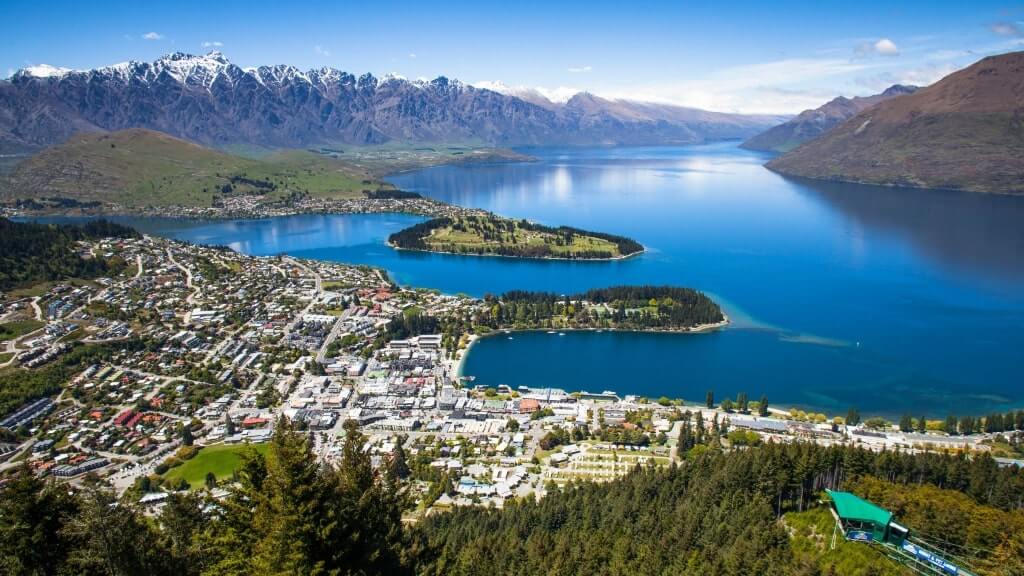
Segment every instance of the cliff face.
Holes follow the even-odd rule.
[[[914,93],[880,103],[864,111],[825,134],[768,163],[769,168],[781,173],[820,179],[1002,193],[1024,193],[1024,51],[986,58]]]

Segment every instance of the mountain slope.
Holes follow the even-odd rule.
[[[741,146],[747,149],[785,153],[808,141],[818,137],[859,113],[876,104],[894,97],[912,93],[919,88],[912,86],[897,85],[892,86],[881,93],[872,96],[848,98],[840,96],[815,109],[804,111],[794,118],[755,136],[744,142]]]
[[[246,144],[268,147],[303,147],[316,144],[379,144],[387,142],[456,142],[500,145],[613,143],[622,144],[693,143],[711,139],[747,137],[777,122],[776,118],[707,113],[689,118],[676,107],[650,108],[640,116],[613,109],[605,100],[597,108],[558,104],[547,106],[445,78],[410,81],[393,75],[378,79],[368,73],[358,77],[328,67],[304,72],[288,65],[243,69],[229,62],[221,53],[213,52],[203,56],[175,53],[151,63],[130,62],[88,71],[36,67],[17,72],[9,81],[0,81],[0,153],[45,148],[82,131],[109,131],[138,127],[156,130],[211,146]]]
[[[1024,52],[1015,52],[986,58],[912,94],[883,102],[859,114],[818,139],[809,142],[767,164],[770,169],[786,174],[822,179],[917,187],[961,189],[981,192],[1024,193]]]
[[[309,192],[312,196],[333,197],[362,197],[362,190],[390,186],[377,183],[368,175],[343,162],[305,151],[281,153],[259,160],[238,157],[213,150],[158,132],[144,129],[132,129],[110,133],[86,133],[73,136],[63,144],[49,148],[19,163],[1,194],[9,198],[71,198],[81,201],[113,202],[127,206],[173,205],[188,206],[211,206],[217,198],[240,194],[259,194],[269,199],[281,197],[293,192]]]

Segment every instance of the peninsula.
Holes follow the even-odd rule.
[[[614,330],[692,332],[721,327],[727,324],[728,320],[717,303],[700,291],[691,288],[667,286],[613,286],[606,288],[592,289],[582,293],[562,296],[547,292],[509,291],[498,298],[490,297],[484,300],[486,314],[477,317],[477,324],[497,329],[609,329]]]
[[[634,240],[620,236],[582,230],[566,226],[550,227],[527,221],[510,219],[491,214],[459,214],[452,217],[445,216],[426,221],[391,235],[387,241],[390,246],[401,249],[458,254],[531,258],[584,260],[607,260],[624,258],[644,252],[644,247]]]

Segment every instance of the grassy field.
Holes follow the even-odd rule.
[[[213,472],[218,480],[228,479],[241,463],[241,456],[246,450],[253,449],[260,453],[265,455],[269,448],[269,444],[253,444],[215,445],[202,448],[196,456],[180,465],[167,471],[164,478],[172,485],[183,477],[193,489],[203,486],[208,472]]]
[[[329,155],[303,150],[276,152],[259,159],[239,157],[200,146],[155,131],[132,129],[106,134],[88,134],[76,136],[67,142],[43,151],[21,163],[14,171],[2,195],[8,198],[62,197],[85,201],[115,202],[134,207],[171,205],[192,206],[211,206],[215,196],[224,197],[247,194],[262,194],[268,201],[281,199],[297,193],[324,198],[361,198],[364,190],[393,189],[391,185],[381,182],[364,169]]]
[[[24,319],[0,324],[0,342],[6,341],[18,338],[41,328],[46,324],[34,319]]]
[[[616,256],[620,255],[616,247],[613,243],[600,239],[582,236],[574,236],[572,243],[565,245],[553,244],[553,235],[538,232],[522,231],[518,227],[514,233],[502,233],[499,238],[487,240],[478,232],[473,230],[465,231],[454,230],[450,227],[436,230],[426,239],[427,243],[438,249],[454,248],[448,251],[459,251],[463,249],[470,252],[481,253],[499,245],[534,247],[549,246],[555,256],[567,257],[576,252],[587,251],[610,251]]]

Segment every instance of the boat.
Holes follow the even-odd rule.
[[[556,332],[552,330],[547,331],[548,334],[555,334]]]
[[[563,332],[559,332],[558,335],[561,336],[565,336],[565,333]]]

